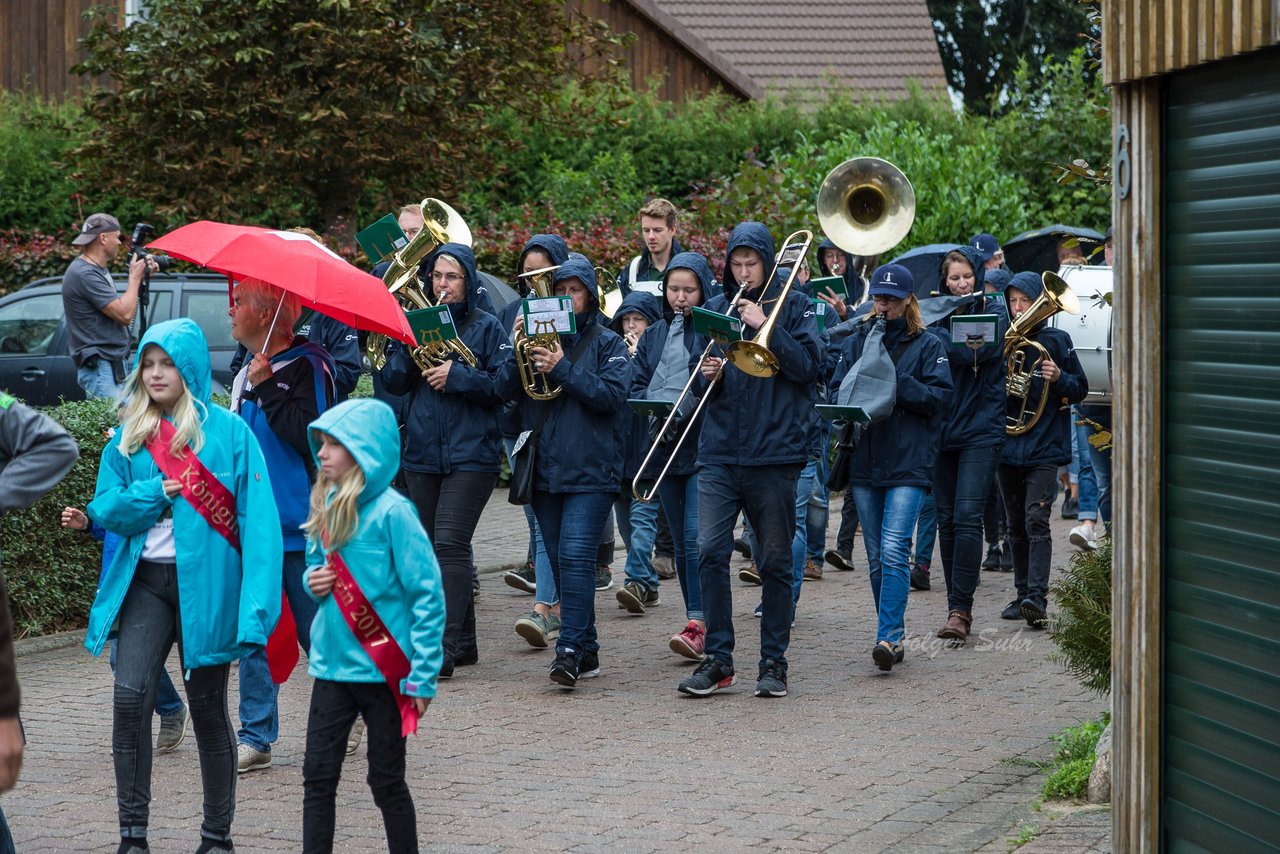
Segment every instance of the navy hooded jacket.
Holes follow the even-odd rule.
[[[1001,456],[1001,464],[1025,467],[1068,464],[1071,459],[1072,418],[1068,405],[1083,401],[1087,393],[1088,383],[1068,333],[1063,330],[1048,326],[1045,320],[1030,330],[1029,338],[1044,346],[1062,373],[1052,384],[1043,415],[1032,429],[1023,435],[1008,437]],[[1005,288],[1006,302],[1010,288],[1020,290],[1034,301],[1043,291],[1041,277],[1035,273],[1024,272],[1016,274]],[[1028,397],[1029,410],[1039,401],[1044,381],[1037,372],[1032,380]],[[1018,409],[1012,398],[1008,398],[1010,413]]]
[[[446,254],[458,259],[465,277],[465,300],[449,306],[459,337],[475,356],[478,365],[473,368],[454,356],[443,392],[434,390],[424,378],[404,342],[393,341],[388,344],[388,362],[382,373],[383,387],[390,393],[410,396],[405,423],[405,438],[402,465],[407,472],[447,474],[457,471],[498,473],[500,465],[501,439],[498,420],[507,389],[515,372],[511,342],[494,315],[480,307],[487,298],[478,292],[479,279],[472,250],[464,245],[450,243],[437,248],[423,263],[424,276],[433,270],[438,256]]]
[[[944,411],[953,391],[947,353],[937,337],[926,331],[908,336],[905,318],[886,322],[883,342],[891,356],[896,352],[897,397],[894,409],[886,420],[866,427],[851,458],[851,485],[877,488],[912,487],[931,489]],[[844,341],[829,387],[834,395],[847,373],[860,357],[873,321],[858,324],[857,330]]]
[[[769,378],[753,377],[727,363],[706,406],[698,454],[699,464],[757,466],[806,463],[813,429],[810,414],[815,401],[821,360],[816,319],[808,297],[792,291],[782,303],[775,302],[782,289],[782,282],[777,279],[745,294],[746,298],[759,301],[763,292],[766,317],[781,311],[768,346],[779,362],[779,373]],[[743,222],[733,229],[726,252],[726,259],[739,247],[754,249],[761,257],[766,276],[775,264],[773,240],[766,226],[757,222]],[[718,295],[707,301],[706,309],[738,318],[737,307],[730,309],[727,295]],[[730,264],[726,262],[724,290],[731,297],[739,289]],[[691,370],[697,370],[697,361],[708,341],[698,334],[691,352]],[[699,376],[694,387],[699,394],[706,390],[706,379]],[[758,331],[744,325],[743,336],[748,339]],[[724,352],[717,345],[712,354]]]
[[[1003,300],[979,297],[974,303],[960,307],[951,317],[970,315],[993,315],[997,316],[996,345],[979,350],[975,361],[973,352],[953,347],[950,342],[950,318],[944,318],[929,326],[930,333],[936,335],[948,355],[954,391],[952,398],[944,410],[941,428],[941,451],[959,451],[968,448],[1001,447],[1005,440],[1005,363],[1002,353],[1003,336],[1008,326],[1008,316]],[[965,256],[975,272],[974,293],[982,294],[984,273],[978,251],[966,245],[957,250]],[[940,280],[945,289],[945,269]]]
[[[648,449],[648,417],[635,412],[628,407],[622,413],[620,421],[624,454],[622,476],[627,481],[633,480]],[[622,320],[626,315],[637,314],[643,316],[650,326],[659,318],[658,298],[641,291],[634,291],[625,296],[608,327],[621,337],[623,335]],[[630,368],[629,387],[633,385],[637,357],[630,357]],[[641,338],[647,333],[647,328]]]
[[[856,270],[853,255],[837,246],[828,238],[824,237],[819,245],[817,253],[820,277],[827,277],[833,275],[823,256],[823,250],[830,249],[839,251],[843,255],[844,261],[842,276],[849,296],[849,304],[851,308],[857,304],[861,297],[864,285]]]
[[[694,252],[682,252],[671,259],[664,273],[663,285],[662,318],[648,328],[640,340],[635,358],[630,397],[636,399],[647,399],[649,385],[661,361],[675,313],[664,295],[667,279],[674,270],[686,269],[696,274],[701,290],[701,298],[697,305],[705,305],[715,281],[709,265],[701,254]],[[669,474],[687,476],[696,472],[700,431],[703,418],[700,414],[669,470]],[[706,343],[696,350],[697,343],[691,319],[687,319],[682,331],[685,345],[692,359],[699,356]],[[667,442],[667,453],[660,452],[655,455],[646,474],[656,477],[669,457],[669,449],[675,442]],[[642,453],[646,453],[655,437],[647,429],[645,433],[646,445]],[[676,435],[690,425],[679,420],[676,424]],[[664,420],[650,418],[652,430],[659,428]],[[690,396],[688,405],[691,412],[697,401]]]
[[[572,355],[580,339],[599,319],[598,305],[599,293],[594,271],[587,260],[574,257],[563,262],[554,277],[556,283],[575,277],[586,286],[592,299],[584,312],[576,315],[577,333],[559,338],[563,356],[547,376],[563,390],[551,401],[539,401],[525,397],[521,407],[524,429],[533,430],[544,408],[550,408],[539,441],[534,487],[538,491],[554,493],[619,492],[623,458],[621,420],[631,376],[630,358],[622,338],[604,327],[581,355]]]
[[[536,249],[544,251],[551,259],[553,265],[563,264],[568,257],[569,252],[566,242],[559,235],[549,234],[535,234],[525,243],[517,263],[517,273],[523,270],[524,260],[528,253]],[[513,439],[521,433],[520,400],[510,400],[505,407],[501,421],[502,435],[507,438]],[[502,327],[510,340],[515,321],[521,310],[522,300],[514,300],[504,307],[499,318]],[[523,288],[526,280],[519,279],[520,287]],[[522,399],[524,395],[522,391],[517,391]]]

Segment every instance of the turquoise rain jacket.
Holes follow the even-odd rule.
[[[264,645],[280,616],[282,542],[279,519],[263,454],[248,424],[236,414],[210,404],[211,371],[207,342],[198,325],[187,317],[156,324],[143,337],[135,357],[135,369],[147,345],[156,344],[171,357],[203,417],[204,444],[196,458],[235,496],[242,553],[237,551],[181,495],[170,500],[161,488],[164,476],[145,447],[126,457],[120,448],[121,430],[102,451],[95,496],[86,512],[97,524],[121,537],[121,544],[102,576],[91,611],[84,645],[92,654],[99,655],[116,622],[151,527],[170,506],[173,513],[184,668],[190,669],[231,662]]]
[[[358,524],[355,534],[339,551],[361,591],[410,662],[410,676],[401,681],[400,691],[407,696],[432,698],[437,692],[437,677],[443,661],[442,645],[445,611],[440,571],[434,550],[413,504],[400,493],[389,488],[400,464],[397,422],[393,410],[385,402],[372,399],[346,400],[310,424],[309,436],[313,457],[321,446],[319,433],[326,433],[342,444],[361,468],[367,481],[359,499]],[[309,672],[315,678],[341,682],[383,683],[384,678],[350,628],[332,595],[317,597],[310,593],[309,575],[327,561],[320,543],[309,537],[304,588],[321,604],[312,624]]]

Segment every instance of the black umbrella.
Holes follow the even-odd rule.
[[[1060,266],[1057,252],[1058,244],[1064,239],[1073,237],[1078,240],[1081,252],[1087,260],[1094,250],[1102,245],[1104,238],[1103,234],[1092,229],[1055,224],[1047,227],[1023,233],[1002,244],[1006,267],[1013,273],[1028,271],[1038,274],[1048,271],[1056,272]]]
[[[934,295],[940,290],[940,267],[942,259],[950,252],[963,248],[961,244],[930,244],[913,249],[893,259],[891,263],[903,265],[912,273],[917,299],[924,299]]]
[[[483,271],[478,271],[484,287],[494,305],[496,311],[500,313],[507,305],[520,299],[518,293],[509,285],[494,275]]]

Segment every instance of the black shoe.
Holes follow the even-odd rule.
[[[449,680],[453,675],[455,666],[453,661],[446,657],[443,662],[438,675],[438,680]]]
[[[456,657],[454,661],[455,667],[465,666],[469,666],[477,664],[479,659],[478,654],[478,648],[473,647]]]
[[[890,672],[894,665],[903,662],[905,654],[903,644],[892,644],[887,641],[880,641],[872,650],[873,661],[881,671]]]
[[[734,549],[744,558],[749,560],[752,556],[752,552],[745,540],[739,539],[735,539],[734,544]]]
[[[714,658],[708,657],[702,661],[692,675],[682,680],[678,685],[678,691],[685,694],[698,697],[707,696],[717,691],[729,688],[736,683],[736,676],[733,669]]]
[[[579,658],[579,668],[578,679],[594,678],[600,675],[600,668],[598,652],[583,652]]]
[[[922,563],[916,563],[912,568],[910,574],[910,588],[914,590],[927,591],[931,589],[929,574],[929,565]]]
[[[1015,599],[1006,606],[1001,613],[1001,619],[1008,620],[1017,620],[1022,619],[1020,604],[1020,600]]]
[[[140,840],[136,839],[124,839],[122,838],[118,848],[116,854],[141,854],[141,852],[149,852],[149,846],[145,839]]]
[[[1012,572],[1014,568],[1013,561],[1011,543],[1006,540],[1001,542],[1001,548],[1000,571],[1005,572]]]
[[[225,852],[234,852],[234,846],[228,843],[215,842],[211,840],[202,838],[200,846],[196,850],[196,854],[225,854]]]
[[[598,592],[610,589],[614,584],[610,567],[608,566],[598,566],[595,571],[595,590]]]
[[[1030,598],[1023,599],[1019,607],[1020,616],[1024,619],[1029,627],[1036,628],[1047,628],[1047,617],[1044,608]]]
[[[1076,519],[1078,516],[1078,499],[1072,498],[1069,494],[1064,497],[1061,509],[1061,517],[1065,519]]]
[[[532,594],[536,592],[536,582],[534,566],[530,563],[522,567],[504,573],[504,579],[509,586],[526,593]]]
[[[851,553],[845,553],[835,549],[831,549],[826,552],[824,556],[826,562],[840,570],[845,571],[854,571],[855,567],[852,561]]]
[[[759,670],[759,675],[755,690],[755,697],[787,697],[787,672],[785,666],[778,662],[771,660],[766,660]]]
[[[1002,556],[1002,551],[1000,543],[996,542],[989,545],[987,554],[981,565],[981,570],[992,571],[997,571],[1000,567]]]
[[[550,680],[563,687],[575,688],[580,674],[580,661],[578,653],[571,649],[567,649],[562,652],[558,651],[555,659],[549,671]]]

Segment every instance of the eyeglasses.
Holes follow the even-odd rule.
[[[463,280],[462,275],[455,273],[441,273],[433,271],[430,275],[430,278],[433,283],[440,282],[446,282],[450,284],[455,284]]]

